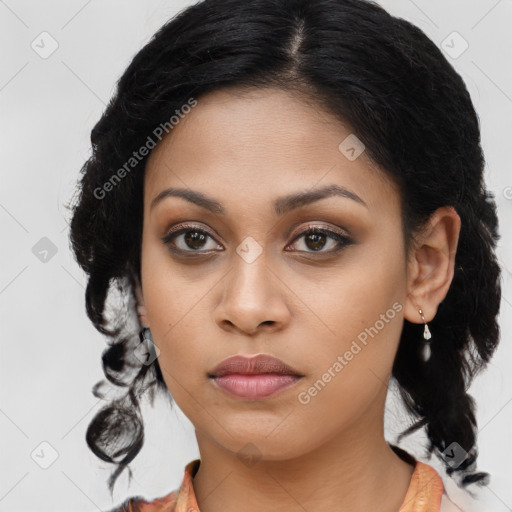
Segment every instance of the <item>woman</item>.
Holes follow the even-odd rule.
[[[84,166],[71,226],[71,239],[77,260],[87,273],[86,312],[98,330],[112,338],[102,360],[107,379],[122,391],[89,425],[86,442],[100,459],[118,464],[109,487],[139,452],[144,441],[140,397],[157,389],[176,402],[194,425],[201,457],[187,464],[181,485],[162,498],[130,497],[116,511],[173,511],[338,510],[365,511],[378,505],[385,512],[461,510],[446,495],[439,473],[384,438],[384,408],[389,384],[396,383],[413,423],[400,438],[424,426],[430,446],[462,488],[488,482],[488,473],[476,472],[476,425],[473,399],[466,392],[472,377],[488,363],[499,341],[500,270],[494,252],[498,236],[495,203],[485,188],[478,119],[463,80],[421,30],[370,2],[359,0],[206,0],[188,8],[164,25],[135,57],[119,81],[117,92],[91,134],[93,154]],[[114,286],[129,300],[112,318],[105,307]],[[104,380],[93,390],[97,396],[106,396]]]

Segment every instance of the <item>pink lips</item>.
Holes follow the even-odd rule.
[[[263,354],[250,358],[240,355],[236,355],[226,359],[222,362],[208,375],[219,388],[231,395],[248,399],[258,399],[270,396],[291,386],[303,376],[279,359]]]

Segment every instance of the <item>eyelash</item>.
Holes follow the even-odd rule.
[[[307,229],[297,234],[289,245],[294,243],[301,238],[311,234],[322,234],[334,240],[339,244],[337,249],[326,251],[321,250],[317,251],[308,251],[294,250],[290,252],[314,254],[334,254],[339,252],[349,245],[353,243],[351,239],[344,235],[333,230],[312,225],[308,225]],[[171,252],[181,254],[187,254],[187,257],[194,257],[190,255],[203,255],[206,253],[199,250],[185,250],[174,247],[171,241],[178,236],[187,232],[195,232],[203,234],[215,240],[213,236],[209,232],[194,225],[181,225],[178,229],[173,230],[162,238],[162,242],[167,246]]]

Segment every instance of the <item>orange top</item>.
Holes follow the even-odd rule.
[[[124,503],[109,512],[200,512],[196,499],[193,487],[193,478],[199,467],[200,459],[196,459],[186,464],[183,480],[179,488],[162,497],[147,501],[139,497],[128,498]],[[441,479],[435,469],[428,465],[416,460],[410,484],[403,502],[398,512],[440,512],[444,487]]]

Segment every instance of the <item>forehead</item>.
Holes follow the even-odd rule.
[[[320,106],[295,94],[275,88],[255,89],[229,89],[209,93],[197,99],[197,105],[190,110],[157,145],[147,161],[145,179],[145,210],[153,198],[164,189],[170,187],[188,188],[221,198],[229,207],[229,203],[257,204],[264,200],[272,201],[274,197],[331,184],[337,184],[358,194],[376,214],[387,206],[399,208],[398,190],[388,176],[369,159],[364,151],[353,160],[354,152],[347,154],[346,149],[353,145],[358,152],[364,147],[353,134],[349,125],[340,120]]]

